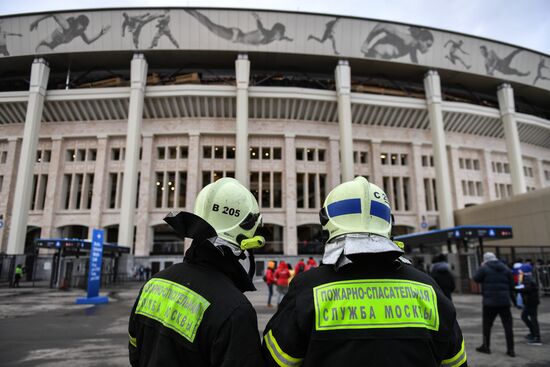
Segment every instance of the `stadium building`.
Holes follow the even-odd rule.
[[[12,255],[28,252],[35,238],[90,238],[92,228],[105,228],[107,241],[129,247],[136,258],[155,262],[157,269],[181,258],[184,245],[162,221],[169,211],[192,210],[196,194],[205,185],[223,176],[235,177],[248,185],[259,201],[265,223],[272,231],[264,253],[292,255],[320,252],[318,211],[326,194],[337,184],[361,174],[387,191],[395,217],[395,235],[454,226],[453,210],[501,199],[550,186],[550,56],[515,46],[472,36],[413,25],[331,15],[257,10],[171,8],[167,9],[130,9],[75,10],[69,12],[12,15],[0,19],[0,216],[0,251]]]

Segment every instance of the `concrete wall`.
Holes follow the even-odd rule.
[[[511,246],[550,246],[550,188],[543,189],[534,191],[504,199],[458,210],[455,211],[455,219],[456,225],[512,225],[514,239],[490,241],[490,246],[496,245]]]

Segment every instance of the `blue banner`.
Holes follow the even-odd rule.
[[[100,285],[102,264],[104,234],[104,230],[100,229],[93,229],[92,238],[92,242],[90,252],[90,258],[88,280],[88,298],[98,297]]]

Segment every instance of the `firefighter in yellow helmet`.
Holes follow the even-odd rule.
[[[223,178],[206,186],[197,196],[194,213],[182,212],[168,215],[165,220],[181,238],[192,238],[193,242],[185,254],[183,262],[173,265],[157,274],[143,286],[131,313],[129,325],[129,343],[130,361],[133,366],[234,366],[257,367],[263,364],[255,310],[242,292],[255,290],[251,277],[254,272],[253,249],[263,246],[264,238],[256,234],[262,220],[257,202],[252,193],[233,178]]]
[[[361,177],[335,187],[329,194],[320,213],[320,220],[327,237],[322,266],[297,276],[290,285],[289,291],[281,303],[277,312],[269,322],[264,332],[262,350],[268,366],[294,367],[299,366],[365,366],[434,367],[438,366],[455,367],[467,365],[464,343],[453,305],[430,277],[412,267],[401,256],[404,250],[390,239],[392,216],[387,196],[380,188]]]

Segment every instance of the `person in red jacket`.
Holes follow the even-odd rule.
[[[302,272],[304,272],[306,269],[306,265],[304,261],[304,259],[300,259],[296,264],[295,269],[295,276]]]
[[[309,257],[308,262],[307,260],[306,270],[309,270],[314,268],[317,267],[317,263],[313,257]]]
[[[275,279],[277,287],[278,297],[277,303],[279,304],[284,296],[287,292],[289,283],[290,273],[288,266],[285,261],[281,261],[277,269],[274,274]]]
[[[264,281],[266,282],[268,289],[268,297],[267,306],[272,308],[271,301],[273,294],[273,284],[275,284],[274,271],[275,264],[273,261],[269,261],[268,266],[265,272]]]

